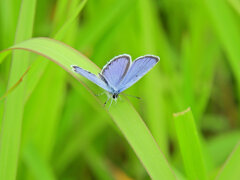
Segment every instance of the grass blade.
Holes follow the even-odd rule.
[[[116,179],[117,178],[113,178],[113,175],[111,171],[110,166],[106,160],[99,155],[101,154],[97,152],[94,148],[95,147],[91,147],[86,151],[84,151],[84,156],[88,163],[95,175],[96,180],[97,179],[112,180]]]
[[[239,22],[236,15],[225,0],[204,0],[205,4],[209,11],[213,24],[221,42],[228,57],[229,63],[235,76],[236,80],[238,84],[238,98],[240,98],[240,80],[239,61],[240,53],[239,49],[240,45],[240,33]]]
[[[211,156],[217,165],[219,165],[223,163],[227,158],[231,152],[235,145],[236,145],[240,138],[240,131],[233,131],[231,132],[225,133],[211,139],[207,142],[207,149],[209,152]],[[221,149],[221,151],[218,150]],[[217,152],[219,153],[216,153]]]
[[[48,160],[50,159],[55,140],[55,134],[57,130],[59,117],[61,116],[61,109],[64,101],[65,93],[65,77],[66,75],[64,71],[53,63],[49,63],[44,74],[40,80],[35,90],[27,102],[25,106],[24,115],[24,125],[23,142],[28,141],[33,142],[34,145],[38,150],[40,154],[44,159]],[[52,86],[55,88],[46,88]],[[32,134],[33,129],[35,133]]]
[[[23,160],[24,162],[34,175],[35,179],[44,180],[54,180],[55,178],[52,169],[51,169],[49,164],[43,160],[43,159],[40,155],[35,146],[28,144],[27,146],[26,144],[23,150]]]
[[[163,113],[165,105],[162,95],[163,95],[163,86],[159,83],[151,83],[154,82],[161,82],[162,78],[159,72],[159,69],[155,68],[146,78],[145,81],[146,85],[145,88],[142,88],[146,97],[145,100],[145,107],[147,122],[149,128],[157,142],[160,147],[165,155],[169,154],[168,153],[168,146],[166,128],[168,124],[164,121],[168,118],[165,118]],[[155,15],[157,11],[155,6],[153,2],[149,1],[139,1],[138,8],[140,12],[140,16],[141,30],[141,40],[139,43],[139,49],[142,48],[141,54],[143,51],[145,55],[146,54],[152,54],[159,55],[159,51],[157,49],[156,40],[155,40],[158,35],[159,31],[158,21]]]
[[[156,143],[151,134],[139,115],[131,105],[128,101],[124,100],[115,105],[113,105],[110,110],[109,113],[128,141],[145,167],[149,174],[153,179],[169,179],[167,180],[175,179],[173,172],[161,151],[159,149]],[[64,44],[57,41],[45,38],[33,38],[35,39],[28,40],[18,44],[9,49],[23,49],[37,53],[42,55],[53,61],[75,76],[72,71],[70,65],[76,64],[94,73],[98,73],[100,71],[98,67],[93,63],[85,57],[75,50],[68,46]],[[82,77],[79,77],[80,80],[86,87],[91,84]],[[128,114],[128,118],[127,120],[125,114]],[[99,98],[95,97],[98,101],[99,103]],[[97,90],[95,87],[93,90]]]
[[[21,86],[17,87],[16,90],[7,97],[4,109],[4,113],[0,143],[0,178],[6,180],[12,180],[16,178],[16,174],[18,161],[19,149],[21,137],[21,132],[22,120],[24,105],[24,93],[25,95],[24,84],[26,83],[22,83]],[[15,39],[15,43],[18,43],[22,41],[30,38],[32,34],[33,26],[35,11],[36,0],[23,0],[18,21],[18,24]],[[24,52],[14,52],[12,60],[12,63],[10,75],[8,83],[8,87],[12,87],[19,79],[21,77],[22,73],[26,71],[29,62],[28,57],[28,53]],[[19,59],[23,60],[25,61],[20,62]]]
[[[192,113],[189,107],[186,111],[174,114],[174,119],[176,127],[177,134],[181,152],[185,168],[186,173],[189,179],[200,179],[202,180],[207,179],[206,176],[206,172],[202,154],[201,149],[200,143],[196,127],[194,123],[194,121]]]
[[[236,0],[228,0],[229,4],[233,7],[231,8],[234,8],[236,11],[240,16],[240,1]]]
[[[104,122],[102,117],[98,118],[94,118],[96,119],[93,121],[87,122],[89,123],[83,127],[85,128],[81,130],[76,132],[71,139],[67,144],[68,145],[63,147],[61,152],[57,157],[55,161],[56,163],[56,168],[58,172],[60,172],[64,171],[67,166],[76,158],[78,154],[82,152],[93,140],[98,135],[102,132],[103,132],[107,124]]]
[[[65,22],[63,22],[62,15],[66,13],[63,9],[66,10],[65,7],[68,2],[64,1],[59,1],[57,2],[61,5],[57,6],[56,13],[54,21],[56,23],[53,28],[52,36],[53,38],[58,40],[62,40],[62,38],[66,38],[63,36],[66,35],[68,29],[69,30],[73,23],[77,21],[77,18],[82,11],[82,9],[85,5],[87,1],[88,0],[85,0],[80,2],[78,6],[74,9],[70,11],[71,10],[68,10],[69,16]],[[48,61],[43,61],[44,57],[40,57],[33,63],[32,67],[29,72],[30,75],[26,78],[28,78],[28,82],[26,90],[28,95],[26,98],[27,100],[35,88],[46,68],[48,64]],[[0,55],[0,63],[2,57]],[[55,30],[58,29],[59,27],[59,30]]]
[[[16,84],[15,84],[6,92],[5,93],[1,98],[0,96],[0,101],[7,97],[14,89],[15,91],[15,87],[16,89],[21,82],[22,82],[24,77],[28,72],[30,68],[30,66],[23,74],[17,82]]]
[[[224,165],[219,173],[217,178],[215,179],[222,180],[230,179],[233,180],[239,180],[240,178],[240,170],[239,172],[240,163],[239,158],[240,160],[240,143],[238,143],[236,147],[232,153],[229,158]]]
[[[56,39],[63,39],[63,37],[65,33],[69,26],[71,26],[71,25],[77,18],[80,13],[84,7],[87,1],[88,0],[83,0],[77,7],[69,18],[56,33],[55,38]]]
[[[158,147],[156,143],[148,129],[137,112],[133,113],[136,110],[128,102],[124,101],[125,102],[118,102],[117,106],[113,106],[111,109],[111,113],[112,117],[119,128],[121,130],[139,158],[152,179],[176,179],[166,160],[164,156]],[[129,116],[126,118],[126,114]]]

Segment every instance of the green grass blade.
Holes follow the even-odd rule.
[[[1,53],[0,58],[0,65],[2,62],[10,52],[8,51],[9,52]]]
[[[213,138],[212,138],[207,142],[206,147],[209,153],[217,165],[219,165],[223,163],[227,158],[228,156],[239,140],[240,138],[240,131],[231,131],[231,132],[220,134],[220,135]],[[218,150],[221,149],[221,151]],[[217,152],[219,153],[216,153]]]
[[[112,105],[112,106],[109,112],[115,122],[125,136],[129,143],[135,151],[137,155],[148,172],[150,176],[154,179],[169,179],[167,180],[176,179],[167,161],[162,153],[159,149],[156,143],[151,134],[139,115],[127,100],[122,100],[116,105]],[[20,43],[9,49],[23,49],[37,53],[42,55],[53,61],[75,76],[72,71],[70,65],[76,64],[94,73],[98,73],[100,71],[98,67],[93,63],[85,57],[75,50],[68,46],[60,42],[53,40],[45,38],[36,38]],[[87,85],[91,85],[91,83],[84,78],[79,76],[80,81]],[[129,116],[126,119],[126,114]],[[97,101],[99,99],[96,97]],[[93,89],[97,90],[96,88]]]
[[[19,9],[21,1],[19,0],[4,0],[0,1],[0,28],[1,26],[0,35],[1,36],[0,43],[0,49],[9,47],[9,46],[13,44],[14,40],[14,37],[16,29],[19,12]]]
[[[167,130],[166,132],[167,123],[165,122],[167,118],[164,117],[164,108],[165,106],[163,98],[163,86],[159,83],[152,83],[153,81],[157,82],[161,82],[162,78],[160,74],[159,69],[155,68],[146,78],[145,81],[146,85],[142,88],[145,95],[144,101],[145,107],[144,106],[148,125],[151,132],[153,136],[165,155],[169,154],[168,153]],[[159,32],[158,21],[156,17],[157,10],[153,2],[149,1],[139,1],[138,7],[140,16],[139,17],[141,33],[141,40],[139,44],[139,49],[142,49],[141,53],[148,54],[160,55],[157,49],[156,38]]]
[[[231,67],[237,81],[238,85],[239,99],[240,97],[240,73],[239,69],[240,61],[239,62],[240,53],[239,49],[240,45],[240,32],[239,21],[233,11],[229,6],[226,0],[204,0],[205,4],[209,11],[213,24],[226,53],[228,57],[229,63]]]
[[[4,101],[0,101],[0,134],[1,132],[2,127],[1,129],[2,121],[2,120],[4,108]],[[6,92],[4,92],[6,88],[5,85],[1,79],[0,80],[0,93],[1,95],[5,93]]]
[[[239,180],[240,178],[240,173],[239,169],[240,165],[240,143],[238,143],[236,147],[224,165],[220,171],[216,179],[221,180],[231,179],[232,180]]]
[[[40,80],[35,90],[27,102],[25,106],[24,115],[24,133],[23,135],[24,141],[31,141],[36,147],[41,155],[44,159],[49,160],[51,156],[52,150],[54,145],[58,122],[60,118],[61,114],[61,109],[64,101],[65,93],[65,79],[66,73],[62,69],[58,67],[53,63],[49,63],[44,74]],[[52,86],[55,88],[46,88]],[[35,133],[32,134],[33,129]]]
[[[73,13],[72,11],[72,15],[69,18],[63,25],[56,33],[55,35],[55,39],[60,39],[58,40],[62,39],[66,31],[71,25],[74,21],[75,20],[76,20],[80,12],[81,12],[87,1],[88,0],[83,0],[77,7]]]
[[[197,130],[195,125],[193,116],[191,111],[189,107],[186,111],[174,114],[174,118],[177,134],[179,144],[186,173],[189,179],[200,179],[202,180],[207,179],[206,176],[206,172],[200,143]]]
[[[40,154],[36,148],[35,146],[28,144],[27,146],[26,144],[23,150],[23,161],[31,171],[36,180],[54,180],[55,178],[53,172],[53,171],[48,163],[44,161]]]
[[[113,175],[110,168],[110,165],[105,158],[101,157],[100,153],[95,150],[95,147],[91,147],[85,151],[84,152],[84,156],[95,175],[95,178],[98,179],[110,180],[114,180]]]
[[[123,102],[118,102],[117,106],[113,106],[111,109],[111,113],[112,117],[117,125],[123,133],[130,144],[148,172],[152,179],[176,179],[166,160],[164,156],[158,147],[156,143],[148,129],[137,112],[133,113],[135,110],[131,104],[126,101],[121,101]],[[126,116],[127,113],[127,118]]]
[[[8,96],[5,103],[3,120],[0,143],[0,179],[8,180],[12,180],[16,178],[16,174],[18,161],[19,149],[21,137],[21,130],[22,120],[24,105],[24,93],[25,95],[24,84],[26,83],[22,83],[15,91]],[[30,38],[32,34],[33,26],[35,11],[36,0],[23,0],[18,21],[18,24],[15,39],[15,43],[18,43],[22,41]],[[8,87],[12,87],[19,79],[28,66],[29,61],[27,52],[14,52],[12,60],[11,72],[9,78]]]
[[[83,129],[73,134],[73,138],[68,142],[64,144],[66,144],[66,146],[62,147],[61,153],[57,155],[55,160],[56,164],[56,168],[58,172],[60,172],[64,171],[67,166],[84,150],[93,140],[97,136],[105,129],[107,125],[103,118],[99,117],[94,119],[94,121],[92,120],[86,125],[85,125]]]
[[[193,82],[193,74],[194,68],[193,70],[192,65],[193,61],[191,59],[191,46],[190,41],[188,37],[184,37],[183,39],[182,46],[182,61],[183,77],[183,90],[184,104],[185,108],[187,106],[195,107],[194,104],[194,99]],[[191,110],[194,112],[194,109]]]
[[[60,24],[58,25],[55,24],[53,29],[54,29],[51,37],[58,40],[62,40],[62,38],[66,38],[64,36],[71,25],[77,20],[77,18],[82,11],[82,9],[86,3],[87,1],[86,0],[82,1],[81,1],[77,7],[73,10],[70,11],[72,12],[67,12],[70,14],[66,21],[67,22],[61,22],[64,20],[61,18],[64,13],[65,16],[65,12],[63,13],[65,7],[67,2],[65,1],[59,1],[57,2],[61,4],[57,6],[57,11],[55,16],[54,23]],[[33,64],[29,72],[27,88],[26,89],[28,95],[26,98],[27,100],[35,88],[46,68],[48,64],[48,61],[44,61],[43,59],[45,59],[43,57],[39,57]],[[2,57],[0,55],[0,63]],[[60,29],[56,31],[57,28],[59,28]]]
[[[37,149],[42,158],[46,161],[50,160],[54,154],[52,154],[53,149],[56,144],[56,133],[57,135],[59,121],[61,120],[61,113],[63,109],[64,101],[66,93],[66,74],[64,70],[58,67],[53,63],[47,63],[49,62],[42,57],[40,57],[33,63],[34,67],[28,76],[29,78],[27,90],[28,95],[31,95],[28,100],[25,107],[24,115],[24,119],[26,123],[24,125],[24,142],[31,141]],[[68,35],[63,36],[66,32],[66,30],[71,30],[75,28],[71,26],[72,22],[76,19],[79,13],[80,13],[86,2],[86,1],[75,0],[70,2],[63,0],[58,1],[64,9],[56,7],[56,12],[61,13],[61,18],[59,14],[55,14],[53,21],[53,31],[57,31],[58,35],[52,35],[57,39],[63,39],[71,44]],[[75,33],[67,31],[69,35],[70,34],[75,37]],[[59,34],[58,26],[62,29]],[[48,89],[49,85],[55,88]],[[31,135],[33,130],[34,128],[35,134]],[[63,19],[62,17],[66,17]]]
[[[232,7],[232,9],[233,7],[240,16],[240,1],[238,0],[228,0],[229,3]]]
[[[101,41],[101,38],[109,31],[116,22],[120,23],[126,16],[128,14],[131,12],[131,7],[135,5],[136,5],[136,0],[128,1],[130,0],[123,0],[119,1],[115,1],[111,7],[106,11],[102,13],[99,13],[99,17],[98,15],[97,18],[89,22],[88,25],[83,28],[81,33],[79,34],[77,46],[79,50],[87,47],[91,44],[93,44],[97,42],[97,41]]]
[[[24,77],[28,72],[30,68],[30,66],[23,74],[20,78],[13,86],[9,88],[7,92],[6,91],[4,95],[0,97],[0,101],[1,101],[5,98],[13,91],[18,87],[23,80]]]

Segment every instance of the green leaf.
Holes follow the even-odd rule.
[[[174,114],[174,118],[177,134],[179,144],[185,169],[187,175],[189,179],[200,179],[202,180],[207,179],[205,167],[202,153],[201,148],[200,142],[192,113],[189,107],[187,110]]]
[[[239,180],[240,178],[240,173],[239,169],[240,165],[240,142],[239,142],[230,156],[222,168],[219,172],[219,173],[216,179],[221,180],[231,179],[232,180]]]
[[[166,180],[176,179],[167,161],[157,145],[151,134],[148,129],[139,115],[130,103],[124,98],[121,102],[120,100],[115,106],[114,103],[108,112],[116,124],[122,132],[134,150],[148,172],[150,176],[154,179],[168,179]],[[92,62],[82,55],[82,54],[68,46],[58,41],[50,39],[44,38],[35,38],[23,42],[13,46],[9,49],[23,49],[29,51],[31,51],[46,57],[59,65],[76,77],[76,74],[72,71],[70,66],[75,64],[96,74],[100,71],[98,67]],[[93,89],[96,93],[97,87],[89,89],[93,84],[88,81],[83,77],[79,76],[79,80],[86,86],[93,95]],[[95,97],[98,102],[102,104],[99,99]]]

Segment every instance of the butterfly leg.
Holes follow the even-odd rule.
[[[119,101],[122,101],[122,97],[120,96],[118,97]]]
[[[106,93],[104,92],[97,94],[94,95],[98,97]]]
[[[104,104],[104,108],[106,104],[109,100],[111,98],[109,97],[108,97],[108,98]]]
[[[109,106],[108,109],[109,110],[112,104],[113,99],[111,97],[111,101]]]
[[[114,100],[116,105],[118,99],[119,98],[115,99]]]
[[[141,100],[141,98],[136,96],[131,95],[123,93],[121,93],[127,96],[133,97],[138,99]]]

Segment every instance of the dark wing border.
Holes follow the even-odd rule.
[[[133,66],[135,62],[141,60],[143,58],[151,58],[155,59],[156,62],[154,66],[144,73],[144,75],[150,71],[160,60],[160,57],[159,56],[151,55],[147,55],[149,54],[142,56],[141,56],[134,60],[131,65],[128,72],[131,70],[132,64]],[[119,89],[121,93],[123,91],[130,87],[142,78],[143,76],[142,77],[138,79],[129,86],[126,88],[121,87],[122,85],[121,83],[119,87]],[[123,79],[121,82],[122,82],[125,80]],[[126,79],[126,76],[125,77]]]
[[[131,56],[127,54],[124,54],[116,56],[113,58],[104,66],[99,74],[104,77],[104,76],[103,74],[106,69],[108,69],[112,62],[113,62],[119,58],[125,57],[130,60],[129,61],[129,62],[126,68],[125,69],[125,70],[121,78],[119,83],[121,82],[127,73],[132,63],[131,58]]]

